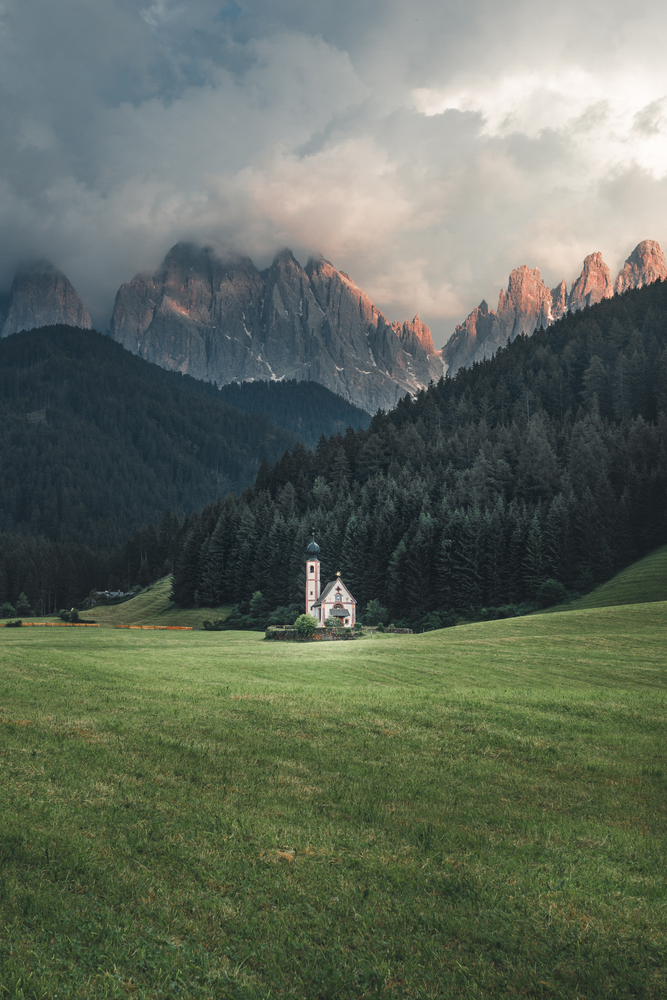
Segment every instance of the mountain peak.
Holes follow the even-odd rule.
[[[2,327],[1,337],[21,331],[52,325],[66,325],[92,330],[91,318],[69,279],[48,260],[41,258],[36,260],[22,263],[17,269],[10,293],[7,314]]]
[[[667,281],[667,262],[659,244],[652,240],[644,240],[635,247],[613,285],[609,269],[599,251],[586,255],[580,276],[573,282],[569,295],[565,279],[549,292],[542,280],[539,269],[521,265],[510,273],[507,292],[500,290],[497,314],[489,309],[484,299],[456,329],[442,350],[443,363],[447,364],[450,374],[454,374],[459,368],[491,356],[508,339],[512,340],[520,333],[531,334],[541,326],[547,327],[570,311],[576,311],[631,288],[638,288],[659,279]]]
[[[618,276],[614,285],[614,291],[617,295],[631,288],[639,288],[654,281],[667,279],[667,262],[659,243],[652,240],[644,240],[638,244],[626,260],[625,264]]]
[[[573,283],[568,300],[568,310],[575,311],[587,307],[613,295],[613,288],[609,269],[603,259],[600,251],[589,254],[585,257],[580,277]]]
[[[393,407],[406,392],[416,392],[444,373],[439,352],[435,351],[429,328],[417,316],[410,322],[390,324],[355,282],[320,255],[313,255],[303,269],[289,248],[282,248],[262,273],[245,257],[230,265],[217,258],[214,251],[177,244],[153,276],[139,275],[119,289],[110,326],[112,337],[145,359],[222,385],[234,381],[295,379],[316,381],[369,411]]]

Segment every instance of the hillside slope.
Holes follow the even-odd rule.
[[[643,603],[667,601],[667,544],[617,573],[613,578],[596,588],[592,592],[577,600],[550,610],[557,611],[571,611]]]
[[[204,619],[214,620],[226,617],[230,610],[224,607],[200,609],[181,609],[174,606],[170,599],[172,579],[170,575],[143,590],[135,597],[118,605],[99,605],[80,616],[82,621],[97,621],[100,625],[117,626],[142,625],[177,625],[201,628]]]
[[[114,546],[147,521],[157,521],[167,508],[182,516],[230,491],[239,492],[253,479],[264,455],[275,459],[298,439],[292,432],[277,427],[262,414],[241,412],[217,400],[213,387],[141,360],[100,333],[67,327],[53,327],[10,335],[0,342],[0,531],[17,531],[59,542],[83,542],[93,547]]]
[[[217,391],[219,399],[228,405],[248,413],[262,413],[279,426],[285,428],[298,435],[308,447],[314,448],[322,434],[328,436],[338,433],[344,434],[348,427],[367,428],[372,415],[316,382],[291,380],[285,381],[260,381],[233,383],[219,387]]]

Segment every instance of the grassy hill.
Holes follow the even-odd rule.
[[[362,642],[297,645],[265,642],[258,633],[146,632],[99,630],[0,630],[0,927],[0,981],[7,996],[101,998],[224,997],[248,1000],[270,997],[500,999],[509,996],[630,1000],[667,996],[667,892],[664,879],[667,814],[665,747],[667,671],[663,629],[667,603],[654,602],[476,624],[415,636],[375,636]]]
[[[667,546],[663,546],[619,572],[611,579],[580,599],[552,609],[552,611],[577,610],[659,601],[667,601]]]
[[[135,597],[119,605],[97,606],[90,611],[81,614],[82,621],[93,620],[103,625],[182,625],[200,628],[204,619],[214,620],[226,617],[229,612],[228,608],[179,609],[175,607],[169,598],[171,591],[171,577],[167,577],[142,591]]]

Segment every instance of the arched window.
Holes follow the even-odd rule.
[[[314,567],[312,564],[310,568],[310,573],[314,573]]]

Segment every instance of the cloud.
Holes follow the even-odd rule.
[[[550,284],[577,276],[584,254],[601,249],[613,271],[641,238],[664,239],[667,198],[667,79],[661,47],[667,13],[653,0],[634,12],[616,0],[602,5],[475,1],[465,6],[453,0],[372,0],[334,4],[301,0],[154,0],[32,0],[5,0],[0,7],[0,135],[4,151],[0,182],[0,284],[8,285],[15,261],[29,254],[49,256],[74,282],[99,327],[106,327],[117,287],[139,270],[153,267],[178,239],[206,240],[266,262],[277,247],[290,244],[301,257],[318,250],[355,279],[393,319],[421,312],[440,342],[483,296],[493,304],[511,268],[524,262],[539,267]]]

